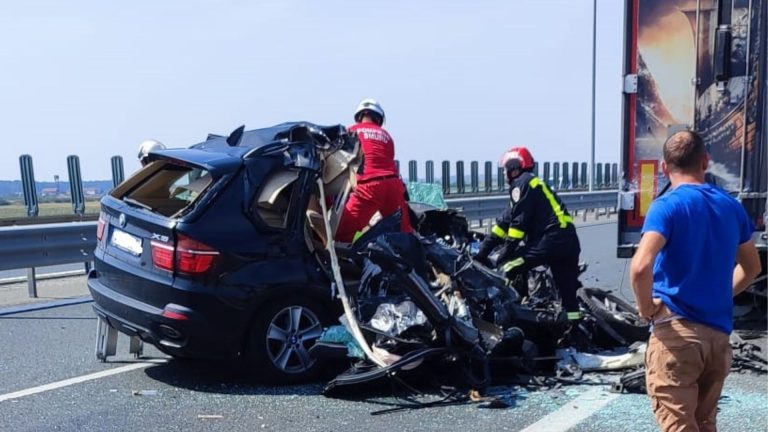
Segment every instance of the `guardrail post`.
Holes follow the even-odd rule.
[[[479,193],[479,165],[477,161],[471,161],[470,166],[470,188],[472,193]]]
[[[607,189],[611,187],[611,183],[610,174],[611,174],[610,169],[610,163],[604,163],[604,174],[603,187]]]
[[[465,188],[464,165],[464,161],[456,161],[456,176],[457,194],[465,194]]]
[[[429,160],[427,161],[426,162],[426,182],[429,183],[434,183],[434,162],[430,160]]]
[[[39,213],[39,209],[36,186],[34,175],[33,165],[31,156],[26,154],[19,157],[22,182],[24,202],[27,209],[27,216],[32,217],[36,217]]]
[[[551,187],[550,176],[550,162],[544,162],[543,167],[543,174],[542,179],[545,183]]]
[[[594,183],[595,189],[599,189],[598,190],[603,188],[602,182],[603,178],[602,169],[602,164],[598,163],[596,163],[596,177],[595,175]]]
[[[417,162],[414,160],[412,160],[408,162],[408,168],[409,172],[408,177],[409,182],[418,182],[417,167]]]
[[[111,159],[112,179],[113,183],[113,188],[115,188],[124,181],[124,173],[123,158],[120,156],[113,156]]]
[[[586,162],[582,162],[581,165],[580,180],[581,178],[580,185],[580,189],[584,189],[588,188],[589,183],[588,180],[588,166]]]
[[[571,187],[573,189],[578,189],[579,187],[579,175],[578,177],[579,171],[579,166],[578,162],[573,162],[571,166],[572,166]]]
[[[85,213],[85,204],[82,181],[79,159],[79,157],[75,155],[71,155],[67,157],[70,188],[70,194],[73,210],[75,214],[82,215]]]
[[[448,161],[443,161],[442,164],[441,177],[443,192],[445,195],[449,195],[451,193],[450,162]]]
[[[562,165],[563,170],[561,187],[559,188],[566,190],[570,188],[569,166],[568,162],[563,162]]]
[[[36,281],[36,272],[35,268],[27,268],[27,272],[28,294],[30,298],[38,298],[37,292]]]
[[[552,184],[553,189],[559,189],[560,187],[560,168],[559,163],[555,162],[554,164],[553,162],[553,186]]]
[[[502,167],[498,167],[497,170],[497,184],[498,190],[499,192],[503,192],[506,188],[507,183],[506,180],[506,176],[505,169]]]
[[[493,182],[492,178],[493,172],[493,164],[489,161],[484,162],[484,178],[485,180],[484,191],[488,193],[492,191],[493,187]]]
[[[400,164],[399,160],[396,159],[395,162],[396,167],[396,171],[398,175],[401,173],[400,168]]]
[[[538,177],[539,175],[539,164],[538,162],[534,162],[534,166],[533,171],[534,175]]]
[[[611,177],[611,184],[613,188],[618,188],[618,166],[617,162],[612,164]]]

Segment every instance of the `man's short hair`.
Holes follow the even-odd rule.
[[[706,148],[700,135],[693,131],[680,131],[669,137],[663,146],[663,157],[668,166],[671,170],[688,171],[699,169],[702,158],[706,156]]]

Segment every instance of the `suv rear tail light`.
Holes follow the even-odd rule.
[[[155,267],[172,272],[174,271],[174,247],[170,244],[157,241],[152,241],[151,244],[152,260]]]
[[[182,273],[195,274],[204,273],[211,269],[219,252],[205,244],[180,234],[178,239],[178,243],[176,249],[176,269]]]
[[[153,263],[157,268],[171,272],[175,271],[186,274],[201,274],[207,272],[213,267],[219,252],[207,245],[180,233],[175,247],[173,244],[156,241],[151,241],[151,247]]]
[[[104,235],[105,230],[107,222],[107,217],[105,213],[104,212],[100,212],[100,213],[97,225],[97,241],[101,241]]]

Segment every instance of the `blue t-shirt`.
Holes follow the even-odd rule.
[[[733,327],[732,309],[733,305],[732,284],[738,246],[751,239],[754,227],[742,205],[720,188],[707,184],[684,184],[654,201],[647,214],[642,233],[653,231],[661,234],[667,241],[657,257],[654,266],[654,278],[653,297],[661,299],[672,312],[692,321],[702,323],[729,334]]]

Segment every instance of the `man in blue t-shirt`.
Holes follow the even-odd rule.
[[[732,318],[733,296],[744,290],[761,271],[760,259],[751,237],[754,227],[741,204],[724,191],[705,182],[704,176],[709,160],[702,138],[694,132],[684,131],[672,135],[664,144],[662,170],[670,178],[672,191],[654,201],[646,217],[641,240],[631,266],[631,279],[640,315],[654,324],[646,356],[646,375],[647,387],[656,419],[664,431],[715,431],[717,405],[731,362],[729,335],[733,327]]]

